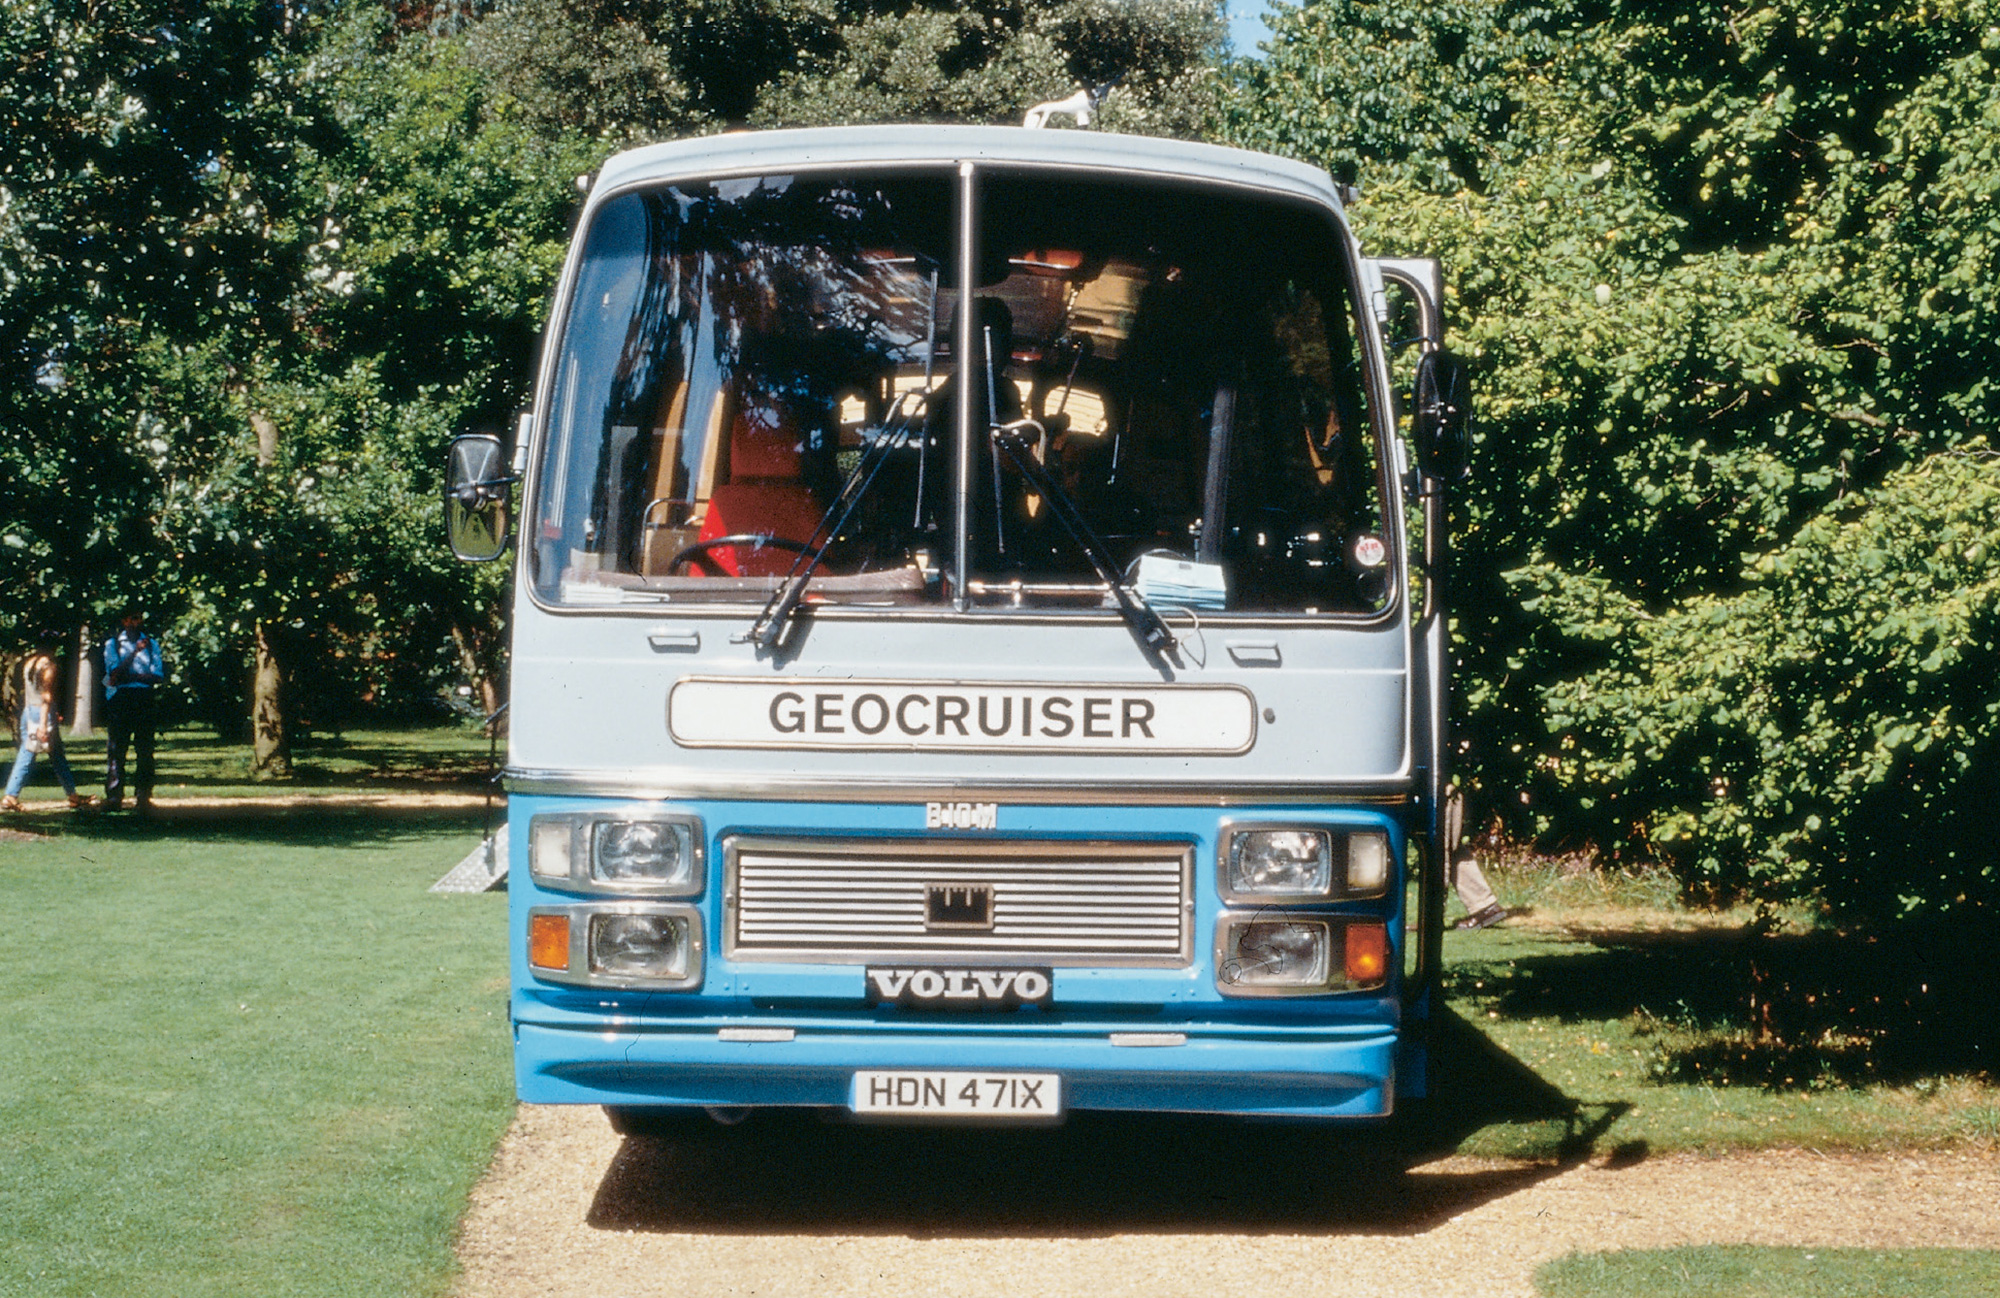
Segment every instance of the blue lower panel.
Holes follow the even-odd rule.
[[[596,1032],[519,1024],[516,1051],[517,1091],[524,1102],[629,1105],[789,1105],[846,1107],[852,1074],[859,1068],[1052,1072],[1061,1074],[1065,1108],[1353,1118],[1386,1117],[1393,1101],[1394,1034],[1304,1040],[1192,1036],[1185,1046],[1116,1047],[1107,1040],[1021,1036],[879,1035],[801,1031],[792,1042],[724,1042],[712,1031]]]

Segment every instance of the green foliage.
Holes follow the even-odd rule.
[[[1459,509],[1458,626],[1468,771],[1517,831],[1672,863],[1691,886],[1782,899],[1812,892],[1846,912],[1878,916],[2000,904],[2000,882],[1969,845],[1991,841],[1991,799],[1979,774],[1995,691],[1986,653],[1989,557],[1968,540],[1990,525],[1983,438],[1994,425],[2000,271],[1990,213],[2000,189],[2000,39],[1987,3],[1751,6],[1631,0],[1589,6],[1482,0],[1434,6],[1333,0],[1277,13],[1268,64],[1242,68],[1226,109],[1232,137],[1360,172],[1362,234],[1383,251],[1438,254],[1447,264],[1455,338],[1480,371],[1479,475]]]
[[[1241,63],[1228,102],[1231,142],[1309,159],[1349,181],[1363,175],[1372,184],[1392,177],[1416,181],[1443,193],[1466,187],[1479,190],[1489,169],[1518,160],[1529,137],[1522,127],[1523,94],[1560,45],[1546,6],[1498,6],[1490,0],[1327,0],[1295,6],[1277,0],[1267,21],[1273,30],[1263,59]]]
[[[241,0],[201,6],[140,2],[110,11],[58,3],[9,5],[0,17],[0,98],[8,118],[0,142],[0,414],[10,433],[0,451],[0,587],[19,592],[0,613],[0,624],[72,620],[89,605],[149,589],[157,567],[149,508],[158,463],[176,430],[145,418],[131,391],[153,342],[223,337],[245,328],[282,331],[293,306],[290,277],[301,253],[283,181],[313,132],[288,91],[297,53],[310,33],[269,6]]]
[[[424,402],[449,423],[460,418],[498,428],[527,395],[541,318],[560,267],[577,198],[573,180],[600,162],[603,147],[573,132],[551,127],[531,106],[487,81],[467,47],[485,25],[463,39],[409,39],[380,51],[380,21],[368,15],[341,29],[322,57],[325,74],[337,88],[336,116],[345,134],[344,147],[323,164],[330,209],[326,237],[335,247],[327,281],[338,292],[323,315],[330,342],[340,355],[370,357],[391,400]]]
[[[497,574],[450,565],[437,540],[437,469],[447,437],[471,425],[501,426],[526,392],[539,314],[562,253],[575,176],[596,150],[494,113],[450,26],[413,36],[366,8],[298,13],[266,6],[140,7],[107,22],[70,19],[60,4],[9,8],[0,68],[23,111],[7,138],[0,239],[0,341],[18,379],[0,395],[0,410],[22,434],[1,449],[0,505],[11,522],[0,536],[0,631],[96,619],[130,596],[161,612],[178,687],[168,699],[230,730],[242,725],[251,647],[261,626],[292,682],[292,711],[325,721],[364,702],[405,708],[465,673],[477,680],[499,674]]]
[[[473,28],[465,47],[471,64],[487,71],[493,89],[508,100],[507,114],[529,133],[560,138],[572,134],[613,141],[636,133],[681,133],[702,120],[692,92],[670,57],[670,50],[650,37],[648,19],[657,21],[662,7],[621,3],[617,0],[516,0]]]
[[[518,0],[499,7],[471,33],[469,54],[529,120],[545,128],[570,129],[607,142],[649,140],[735,124],[773,126],[910,121],[1017,122],[1028,107],[1084,86],[1113,86],[1102,119],[1110,129],[1197,136],[1209,128],[1219,85],[1212,62],[1224,36],[1219,6],[1210,0],[987,0],[966,6],[931,0],[673,0]]]
[[[401,6],[140,3],[106,15],[58,0],[34,0],[0,16],[0,81],[9,122],[0,151],[0,415],[12,432],[0,453],[0,637],[95,620],[134,596],[154,607],[174,661],[173,703],[231,733],[243,726],[255,645],[275,654],[291,724],[329,724],[360,707],[406,707],[467,676],[489,694],[502,672],[502,569],[451,565],[437,542],[437,470],[451,433],[504,430],[529,390],[541,323],[577,199],[572,183],[615,146],[736,123],[921,117],[1013,121],[1034,100],[1117,80],[1105,118],[1132,130],[1197,131],[1213,98],[1217,6],[1192,0],[1005,0],[973,7],[815,0],[552,0]]]
[[[838,46],[815,65],[804,65],[778,79],[752,117],[761,125],[801,125],[926,120],[1014,123],[1036,102],[1065,97],[1079,87],[1110,88],[1098,125],[1106,129],[1148,134],[1200,137],[1210,129],[1218,85],[1211,62],[1223,36],[1218,6],[1193,0],[1042,0],[1038,3],[991,3],[966,7],[895,4],[869,6],[840,28]]]

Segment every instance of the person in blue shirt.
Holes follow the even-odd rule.
[[[121,808],[127,780],[126,761],[128,750],[136,749],[137,767],[130,782],[135,794],[135,808],[143,813],[150,810],[155,771],[155,695],[165,678],[163,657],[159,642],[144,629],[144,614],[135,608],[123,614],[119,631],[106,642],[103,654],[107,708],[108,743],[106,757],[105,806],[112,811]]]

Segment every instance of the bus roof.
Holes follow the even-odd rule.
[[[689,138],[624,152],[607,161],[596,177],[597,195],[632,185],[725,174],[770,174],[811,167],[893,163],[953,164],[962,161],[1034,164],[1201,180],[1284,193],[1339,209],[1340,202],[1332,180],[1323,170],[1273,155],[1184,141],[1083,130],[985,126],[889,125],[727,133]]]

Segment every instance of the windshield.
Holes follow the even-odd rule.
[[[561,337],[529,561],[537,592],[558,601],[763,601],[824,542],[805,595],[809,602],[1093,609],[1112,606],[1104,559],[1155,606],[1252,613],[1370,613],[1388,599],[1381,494],[1340,234],[1325,213],[1267,198],[1161,181],[1088,179],[1062,172],[986,169],[977,178],[980,250],[970,358],[958,357],[956,177],[944,172],[759,177],[625,193],[599,206],[587,234]],[[970,442],[966,537],[959,537],[960,446]],[[974,426],[957,428],[959,370],[973,386]]]

